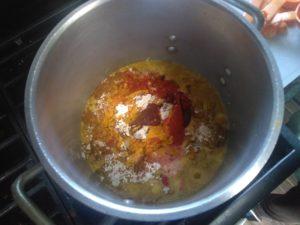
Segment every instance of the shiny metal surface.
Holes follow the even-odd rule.
[[[247,13],[252,16],[253,20],[253,23],[259,31],[260,30],[263,28],[264,22],[264,17],[260,10],[256,7],[255,7],[250,3],[246,1],[242,0],[226,0],[226,2],[230,4]]]
[[[26,86],[25,103],[26,120],[32,143],[42,164],[53,179],[72,196],[90,207],[104,213],[133,220],[156,221],[177,219],[198,214],[219,205],[234,196],[253,180],[268,159],[275,145],[281,127],[283,111],[283,91],[277,68],[263,39],[258,32],[226,4],[222,1],[200,0],[181,1],[177,0],[98,0],[88,2],[70,14],[52,31],[39,50],[32,65]],[[86,164],[81,158],[79,152],[80,147],[79,132],[81,112],[87,98],[102,79],[112,71],[124,65],[148,58],[170,60],[183,64],[203,74],[219,91],[226,105],[231,121],[231,128],[229,150],[224,164],[217,177],[203,190],[193,197],[173,203],[148,205],[138,203],[121,198],[102,187],[92,175]],[[176,35],[176,40],[169,40],[170,35]],[[176,51],[168,52],[171,46],[175,47]]]
[[[29,170],[20,175],[14,182],[12,185],[11,189],[13,196],[14,199],[18,205],[29,217],[35,224],[40,225],[38,224],[47,225],[55,225],[37,206],[27,195],[25,190],[25,186],[31,181],[39,174],[43,171],[43,167],[39,164]]]

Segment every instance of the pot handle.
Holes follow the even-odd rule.
[[[253,23],[258,30],[260,31],[262,28],[264,24],[264,17],[260,10],[244,0],[225,0],[225,2],[249,14],[253,17],[254,22]]]
[[[26,194],[24,189],[27,184],[37,176],[43,172],[44,170],[41,164],[37,164],[20,175],[14,182],[11,187],[12,194],[14,199],[16,203],[27,216],[37,225],[56,225],[48,216],[43,213],[40,209]],[[101,224],[106,225],[115,225],[118,219],[119,218],[106,215],[101,219]]]
[[[281,135],[288,143],[293,149],[283,158],[277,163],[265,174],[260,178],[253,183],[246,187],[244,191],[234,200],[227,207],[223,212],[216,217],[214,219],[209,225],[229,225],[236,224],[241,218],[244,215],[259,202],[264,199],[264,197],[276,188],[286,178],[286,174],[291,174],[295,171],[300,167],[300,142],[290,129],[283,124]]]
[[[43,172],[43,167],[39,164],[38,164],[21,174],[14,182],[11,187],[12,194],[14,199],[17,204],[35,224],[51,225],[55,225],[36,205],[26,194],[24,189],[27,183],[29,182],[42,172]]]

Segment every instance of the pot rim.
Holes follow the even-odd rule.
[[[174,203],[175,207],[168,207],[160,206],[139,208],[124,204],[123,205],[108,201],[91,193],[86,190],[64,173],[56,162],[47,156],[47,148],[40,134],[38,125],[35,100],[37,95],[37,86],[41,69],[52,47],[68,27],[72,25],[75,21],[92,10],[112,0],[93,0],[85,3],[73,11],[62,20],[52,31],[45,40],[39,49],[35,57],[30,69],[25,91],[25,114],[27,127],[31,141],[40,161],[46,170],[55,181],[70,195],[84,204],[100,212],[111,215],[127,219],[143,221],[156,221],[180,219],[202,213],[219,205],[225,202],[237,194],[247,186],[256,176],[268,160],[276,144],[280,131],[283,118],[283,90],[281,80],[277,66],[270,51],[267,47],[266,42],[254,26],[250,24],[235,10],[223,1],[213,0],[206,0],[207,2],[228,12],[245,27],[260,48],[265,60],[271,76],[270,78],[273,85],[273,100],[274,100],[272,117],[269,126],[270,131],[262,148],[264,149],[260,155],[248,167],[249,169],[227,185],[220,191],[197,201],[183,205],[177,205]]]

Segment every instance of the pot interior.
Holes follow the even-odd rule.
[[[212,1],[191,0],[187,1],[160,0],[92,1],[67,18],[47,39],[36,58],[31,71],[31,77],[27,84],[27,91],[34,94],[27,94],[26,106],[27,120],[33,141],[40,159],[47,170],[61,186],[78,199],[98,210],[108,213],[111,206],[102,207],[104,200],[119,205],[142,209],[162,208],[171,208],[198,202],[198,212],[204,211],[233,196],[254,178],[271,153],[268,138],[274,122],[274,88],[272,83],[270,66],[254,34],[227,10]],[[87,165],[80,157],[80,117],[86,101],[96,86],[106,75],[120,67],[147,58],[173,61],[184,65],[200,73],[210,81],[219,91],[226,106],[231,121],[230,142],[224,165],[214,180],[195,196],[178,202],[158,205],[145,205],[125,200],[102,187],[94,180]],[[171,53],[166,50],[171,46],[175,46],[177,51]],[[169,41],[169,35],[176,35],[176,41]]]

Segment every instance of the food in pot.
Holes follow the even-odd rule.
[[[82,117],[81,127],[82,155],[99,178],[100,182],[113,191],[125,198],[147,203],[166,202],[173,201],[193,195],[206,185],[215,175],[223,162],[226,149],[229,121],[219,94],[204,78],[181,65],[163,61],[147,60],[126,66],[111,74],[97,86],[94,92],[87,101]]]

